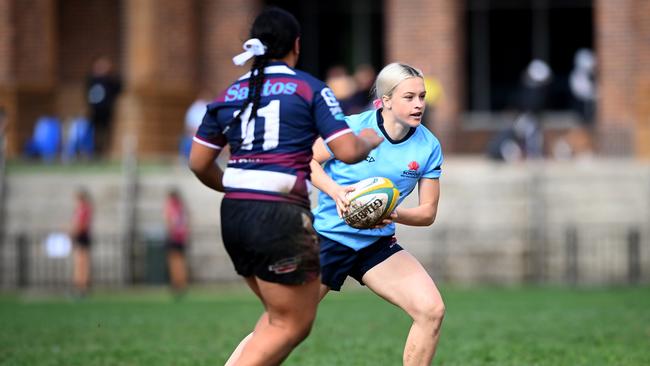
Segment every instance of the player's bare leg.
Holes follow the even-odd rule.
[[[323,298],[329,293],[330,289],[331,288],[326,285],[322,284],[320,285],[319,294],[319,299],[321,302]]]
[[[227,361],[224,366],[232,366],[239,357],[244,347],[248,342],[252,336],[254,332],[250,332],[245,338],[243,338],[240,342]],[[320,284],[319,293],[319,299],[322,300],[330,290],[328,286]],[[246,279],[253,291],[259,296],[259,288],[258,288],[254,278],[248,278]],[[264,312],[256,324],[255,329],[257,329],[259,325],[268,322],[268,313]]]
[[[73,279],[74,285],[80,295],[84,295],[88,290],[90,279],[90,265],[89,250],[84,247],[76,247],[74,250],[75,263],[74,268],[74,274]]]
[[[168,255],[168,265],[169,265],[172,288],[176,291],[182,291],[186,289],[187,285],[187,272],[184,255],[178,251],[172,250]]]
[[[243,338],[235,349],[232,353],[229,358],[223,366],[230,366],[234,365],[241,355],[242,351],[244,347],[248,342],[252,336],[254,332],[250,332],[247,336]],[[258,321],[258,324],[263,321],[263,319],[267,318],[267,314],[265,311]]]
[[[266,311],[260,318],[253,332],[243,340],[228,360],[227,365],[277,365],[284,360],[295,347],[306,338],[309,333],[316,314],[316,309],[318,302],[319,281],[317,279],[303,285],[288,286],[256,279],[256,288],[251,287],[254,292],[258,293],[264,304]]]
[[[402,250],[371,269],[363,277],[363,282],[373,291],[390,302],[398,306],[411,316],[413,323],[409,332],[404,349],[403,360],[403,365],[430,365],[436,350],[445,309],[442,298],[435,284],[426,271],[416,259],[406,251]]]
[[[244,347],[248,342],[252,336],[254,331],[243,338],[227,360],[224,366],[230,366],[234,365],[239,358]],[[249,287],[256,295],[263,303],[263,301],[255,276],[251,277],[246,277],[245,279]],[[260,317],[254,329],[257,329],[260,324],[264,322],[268,322],[268,313],[265,311]]]

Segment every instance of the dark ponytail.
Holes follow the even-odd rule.
[[[266,48],[265,54],[260,56],[255,56],[251,69],[249,80],[248,96],[235,116],[224,131],[224,134],[231,125],[237,125],[241,123],[241,115],[247,108],[250,103],[253,103],[249,119],[256,118],[262,95],[262,90],[264,86],[265,76],[265,69],[270,59],[282,59],[293,50],[295,40],[300,36],[300,28],[299,24],[293,15],[286,11],[276,7],[269,7],[256,17],[250,31],[250,38],[258,38]],[[230,141],[232,153],[240,148],[242,140],[239,134],[236,141]]]

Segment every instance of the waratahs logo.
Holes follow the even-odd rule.
[[[407,165],[408,169],[403,171],[401,175],[402,177],[415,178],[419,178],[420,174],[417,170],[421,167],[420,166],[417,161],[412,161]]]

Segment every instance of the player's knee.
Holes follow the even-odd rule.
[[[314,319],[312,318],[310,319],[303,319],[294,323],[291,328],[289,337],[291,342],[295,345],[300,343],[309,336],[312,328]]]
[[[445,314],[445,306],[440,297],[436,299],[432,297],[422,301],[418,301],[415,309],[413,317],[415,321],[424,322],[422,323],[430,324],[436,328],[438,328],[442,322]]]
[[[444,318],[446,309],[444,304],[441,300],[435,303],[437,304],[433,307],[432,312],[432,319],[433,317],[435,324],[436,322],[436,328],[439,328]]]

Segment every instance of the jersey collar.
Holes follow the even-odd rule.
[[[281,61],[275,61],[270,63],[265,67],[264,71],[266,75],[277,74],[296,75],[296,72],[285,63]],[[238,79],[240,81],[250,78],[251,72],[249,71]]]
[[[376,111],[376,116],[378,128],[379,128],[385,138],[392,144],[398,144],[403,142],[407,140],[415,133],[416,129],[416,128],[411,127],[405,136],[398,140],[393,140],[388,134],[384,127],[384,122],[383,117],[381,113],[382,109],[381,108]]]

